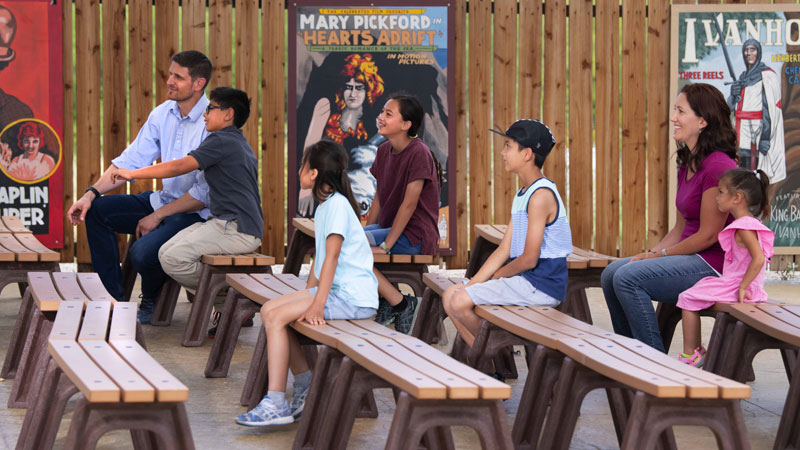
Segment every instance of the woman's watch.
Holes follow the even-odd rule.
[[[390,252],[389,248],[387,248],[385,241],[380,244],[380,248],[381,248],[387,253],[385,254],[390,254]]]

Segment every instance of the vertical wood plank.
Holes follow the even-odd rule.
[[[258,130],[259,78],[258,39],[258,27],[260,15],[258,0],[237,0],[236,8],[236,88],[246,91],[251,100],[251,111],[250,116],[243,129],[244,135],[253,148],[257,157]]]
[[[569,220],[574,245],[583,248],[591,248],[594,210],[593,204],[592,127],[592,0],[571,0],[570,5],[569,27],[570,31],[570,62],[569,127],[570,131],[569,172],[570,185],[569,194],[570,213]],[[567,186],[559,186],[563,193]]]
[[[121,62],[128,60],[125,45],[125,19],[126,13],[124,0],[104,0],[102,9],[103,23],[103,50],[102,54],[103,62],[103,160],[101,164],[101,171],[110,165],[113,158],[119,155],[126,147],[127,140],[126,71],[127,65]],[[124,185],[116,190],[112,193],[122,193],[126,190]]]
[[[455,174],[450,174],[451,179],[457,187],[456,196],[456,217],[451,219],[451,226],[457,227],[457,254],[446,258],[447,268],[465,268],[468,260],[467,255],[470,246],[466,188],[469,180],[467,168],[467,126],[466,65],[466,2],[454,2],[455,29],[453,43],[455,52],[453,77],[451,82],[455,83],[456,107],[455,115],[456,139]]]
[[[595,40],[596,59],[595,63],[596,77],[596,182],[598,187],[596,198],[596,227],[595,250],[603,254],[617,255],[619,232],[619,77],[619,2],[615,0],[598,0],[596,7],[596,34],[603,37]]]
[[[622,17],[622,74],[624,88],[622,94],[622,184],[623,188],[622,201],[622,235],[621,256],[629,256],[643,251],[645,242],[645,189],[646,185],[645,170],[645,137],[646,129],[642,123],[646,111],[645,106],[646,91],[644,67],[646,57],[645,40],[645,6],[640,2],[623,2]]]
[[[61,250],[61,262],[74,262],[75,252],[74,228],[68,218],[67,212],[75,200],[73,185],[73,154],[74,150],[73,141],[74,137],[73,126],[74,114],[73,109],[75,105],[74,100],[75,89],[73,85],[74,79],[73,72],[74,68],[72,56],[73,52],[73,2],[65,0],[62,4],[62,67],[63,89],[63,127],[62,160],[63,182],[62,191],[64,200],[63,205],[63,246]]]
[[[76,0],[76,13],[75,17],[76,33],[76,82],[77,132],[77,186],[85,187],[97,180],[101,174],[100,119],[100,17],[99,0]],[[85,226],[79,227],[78,248],[78,263],[87,263],[91,261],[88,245],[85,235]]]
[[[283,263],[285,255],[285,235],[286,213],[284,206],[286,175],[284,170],[286,145],[284,129],[285,113],[285,59],[284,26],[274,26],[285,23],[285,12],[283,2],[271,1],[262,3],[263,13],[262,20],[261,99],[271,99],[263,102],[262,113],[262,133],[261,152],[262,174],[262,208],[265,220],[265,228],[261,251],[275,257],[278,263]]]
[[[519,0],[519,31],[524,30],[528,38],[519,40],[519,91],[518,112],[519,118],[529,118],[541,120],[542,78],[542,1],[538,0]]]
[[[566,164],[565,151],[567,143],[566,128],[566,52],[566,0],[548,0],[545,4],[545,29],[544,58],[547,63],[544,67],[544,86],[543,121],[551,130],[556,140],[556,144],[546,160],[544,170],[546,176],[555,182],[565,201],[569,201],[566,189]]]
[[[197,50],[206,53],[205,37],[206,17],[206,4],[205,0],[183,0],[181,9],[182,33],[182,50]]]
[[[490,223],[491,219],[491,205],[492,185],[490,160],[492,140],[489,136],[491,99],[489,87],[491,79],[491,0],[472,0],[469,5],[469,81],[468,85],[469,105],[469,137],[470,221],[472,225]],[[475,233],[470,229],[470,237]]]
[[[155,60],[156,70],[155,88],[156,94],[156,104],[159,104],[167,100],[166,85],[169,75],[169,68],[171,64],[171,59],[179,50],[179,9],[178,0],[156,0],[155,7],[155,20],[156,52]]]
[[[209,35],[214,38],[209,40],[209,57],[212,62],[214,68],[210,88],[214,88],[220,86],[231,86],[233,81],[232,76],[232,37],[233,23],[232,0],[209,0],[209,25],[208,23]],[[270,25],[275,28],[277,23],[284,23],[282,22],[277,22]]]
[[[153,108],[153,75],[152,6],[151,2],[130,2],[128,27],[129,35],[129,61],[134,62],[130,64],[130,140],[133,141]],[[135,194],[154,189],[153,180],[138,180],[130,186],[130,193]]]
[[[492,128],[503,131],[516,119],[516,50],[517,22],[516,0],[495,0],[494,4],[493,77],[493,115]],[[502,154],[504,139],[501,135],[490,133],[494,146],[493,158],[494,162],[494,200],[493,205],[494,223],[504,224],[509,222],[511,204],[516,187],[516,175],[505,170]]]
[[[647,91],[648,95],[647,112],[648,121],[647,126],[647,151],[648,159],[647,163],[648,209],[647,248],[651,248],[663,238],[668,228],[668,178],[669,144],[668,140],[669,122],[669,98],[670,0],[649,0],[648,37],[648,70]]]

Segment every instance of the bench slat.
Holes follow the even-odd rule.
[[[306,288],[306,281],[299,278],[293,274],[274,274],[273,276],[280,281],[286,284],[296,290],[302,290]]]
[[[109,343],[125,361],[156,389],[156,397],[159,402],[183,402],[188,401],[189,389],[175,377],[165,369],[135,341],[114,340]]]
[[[577,362],[594,371],[651,395],[661,398],[684,398],[686,394],[685,386],[639,368],[611,356],[582,339],[572,338],[566,338],[558,341],[558,350],[565,354]]]
[[[758,304],[758,308],[776,319],[786,323],[793,327],[798,328],[798,332],[800,332],[800,317],[794,314],[783,306],[765,303]]]
[[[155,399],[155,391],[153,387],[122,359],[118,353],[105,341],[84,341],[79,344],[89,356],[108,376],[120,388],[123,402],[129,403],[136,402],[153,402]]]
[[[251,253],[247,255],[254,258],[254,266],[270,266],[275,264],[275,258],[272,256],[265,255],[258,253]]]
[[[600,329],[597,330],[597,334],[565,325],[562,323],[541,315],[536,310],[542,308],[550,308],[548,307],[532,307],[506,306],[505,309],[530,321],[533,327],[545,327],[548,329],[553,330],[565,336],[576,338],[584,338],[606,336],[610,336],[613,334]]]
[[[89,357],[75,341],[69,341],[49,340],[48,345],[48,351],[62,370],[78,388],[89,402],[118,402],[120,398],[120,390],[116,385]]]
[[[292,328],[313,340],[329,347],[336,349],[337,343],[339,338],[346,334],[346,333],[331,326],[330,323],[334,321],[326,321],[326,325],[316,326],[311,325],[305,322],[296,321],[290,324]]]
[[[74,341],[81,326],[81,320],[84,304],[82,301],[63,301],[60,305],[49,336],[50,340],[65,340]]]
[[[314,223],[312,219],[304,218],[293,218],[292,223],[295,228],[299,230],[303,233],[309,236],[313,237],[315,236],[314,231]]]
[[[370,319],[352,320],[349,322],[359,327],[369,331],[375,334],[400,341],[401,340],[416,340],[413,337],[399,332],[391,328],[387,327],[375,322],[371,317]]]
[[[691,366],[686,365],[681,369],[694,378],[699,379],[718,386],[719,397],[724,399],[745,398],[749,398],[751,390],[749,386]],[[618,335],[614,335],[612,340],[618,344],[652,361],[660,363],[666,359],[674,361],[671,357],[637,340]]]
[[[759,308],[757,304],[731,304],[731,315],[737,319],[754,328],[768,335],[795,346],[800,346],[800,329],[773,317]]]
[[[98,273],[78,273],[77,275],[78,281],[84,292],[91,301],[115,301],[115,299],[108,293],[99,277]]]
[[[5,228],[11,232],[16,233],[31,233],[31,231],[24,226],[20,218],[16,216],[2,216],[2,220],[5,225]]]
[[[589,267],[589,259],[571,253],[567,257],[567,263],[568,269],[585,269]]]
[[[374,251],[373,252],[373,263],[390,263],[391,261],[391,255],[385,253]]]
[[[293,288],[282,282],[270,274],[251,274],[250,276],[256,280],[260,283],[272,290],[282,295],[291,294],[298,291]]]
[[[34,262],[38,261],[38,253],[32,251],[23,245],[16,239],[14,234],[8,233],[0,233],[0,245],[9,250],[15,253],[17,261],[24,262]]]
[[[424,285],[432,289],[435,293],[441,297],[446,289],[455,283],[443,275],[435,272],[431,273],[424,273],[422,276],[422,280]]]
[[[456,373],[445,369],[431,362],[407,348],[397,341],[391,338],[379,337],[373,334],[365,340],[383,351],[391,357],[425,374],[443,385],[447,387],[447,397],[453,399],[474,399],[479,398],[480,391],[478,386],[462,378]]]
[[[435,263],[435,256],[433,255],[413,255],[413,262],[417,264],[422,264],[431,265]]]
[[[687,390],[687,397],[692,398],[718,398],[718,387],[714,384],[706,382],[702,380],[696,379],[685,372],[682,367],[676,366],[679,364],[686,365],[672,358],[667,364],[657,363],[633,352],[611,340],[598,338],[585,339],[596,347],[612,356],[623,360],[629,364],[643,369],[677,383],[684,384]]]
[[[86,296],[77,282],[76,274],[71,272],[55,272],[51,274],[56,288],[64,300],[77,301],[89,301],[88,297]]]
[[[87,303],[83,322],[78,339],[79,342],[88,341],[105,341],[108,330],[110,313],[112,306],[111,302],[94,301]]]
[[[478,316],[500,327],[525,339],[544,345],[549,348],[555,349],[559,338],[565,338],[569,336],[548,328],[536,326],[526,319],[500,306],[478,306],[475,310]]]
[[[396,263],[411,263],[413,258],[412,259],[412,255],[402,254],[391,254],[389,255],[391,258],[391,262]]]
[[[454,373],[472,383],[476,384],[480,390],[480,398],[487,399],[506,399],[511,397],[511,387],[507,384],[493,378],[462,363],[457,361],[431,346],[417,339],[403,339],[396,341],[401,345],[418,354],[434,364]]]
[[[262,305],[268,301],[281,296],[281,294],[270,289],[265,286],[249,275],[245,274],[228,274],[225,279],[229,285],[241,294],[246,296],[251,300]]]
[[[491,225],[485,224],[478,224],[474,227],[476,235],[486,240],[495,245],[499,245],[502,240],[505,230],[504,228],[502,231],[496,228]]]
[[[254,257],[246,255],[233,255],[233,266],[253,266],[255,261]]]
[[[232,265],[233,256],[229,255],[204,255],[200,258],[202,263],[211,265],[216,266],[228,266]]]
[[[113,306],[113,311],[108,339],[109,342],[130,340],[134,341],[136,337],[136,329],[138,304],[133,302],[115,302]]]
[[[56,262],[60,261],[60,253],[51,250],[46,247],[31,233],[14,233],[14,237],[24,246],[30,250],[38,254],[39,261],[48,262]]]
[[[554,321],[589,334],[604,338],[612,338],[615,334],[606,330],[584,322],[551,307],[534,307],[530,309],[540,315]]]
[[[0,262],[11,262],[15,261],[16,257],[15,253],[7,249],[0,244]],[[0,230],[0,233],[2,233],[2,230]]]
[[[62,300],[53,283],[50,273],[46,272],[28,272],[27,277],[33,299],[39,310],[43,312],[48,311],[57,311]]]

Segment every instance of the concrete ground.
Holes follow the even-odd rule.
[[[183,293],[176,309],[172,326],[165,328],[145,326],[144,331],[148,348],[152,355],[190,388],[190,398],[187,407],[196,447],[200,449],[282,449],[291,447],[298,424],[265,429],[241,427],[234,423],[234,416],[246,410],[238,402],[259,328],[244,328],[227,378],[207,379],[203,374],[211,343],[197,348],[184,348],[179,345],[190,307]],[[742,403],[748,433],[753,450],[772,448],[788,386],[781,359],[777,351],[765,351],[755,359],[756,382],[752,383],[752,398]],[[589,394],[585,400],[571,446],[575,449],[612,449],[618,446],[604,392],[599,390]],[[394,405],[390,390],[377,390],[376,395],[380,416],[376,419],[357,419],[348,449],[378,449],[383,447],[391,423]],[[8,342],[20,304],[20,296],[15,285],[0,291],[0,342]],[[24,416],[25,410],[0,408],[0,449],[14,449]],[[708,430],[696,427],[677,427],[676,432],[679,448],[699,449],[716,448],[715,440]],[[766,288],[772,298],[800,304],[800,283],[788,281],[769,281]],[[611,330],[610,321],[600,289],[588,289],[588,297],[595,325]],[[513,423],[527,371],[521,355],[517,357],[520,379],[508,381],[512,388],[513,398],[505,402],[509,423]],[[128,432],[113,432],[102,438],[98,449],[119,449],[132,448]],[[468,428],[458,428],[453,431],[457,449],[481,448],[476,434]],[[61,424],[55,448],[63,448],[74,403],[73,397]],[[6,405],[13,380],[1,380],[0,385],[0,404]],[[683,339],[679,329],[673,341],[671,354],[675,357]],[[713,325],[711,319],[704,319],[703,328],[705,343]],[[448,320],[448,334],[452,340],[454,330]],[[5,357],[5,346],[0,346],[0,358]]]

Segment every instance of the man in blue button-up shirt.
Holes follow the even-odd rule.
[[[203,115],[209,102],[204,93],[212,72],[211,62],[202,52],[189,50],[174,55],[169,71],[167,100],[153,110],[136,138],[120,156],[116,158],[96,183],[89,187],[81,198],[74,203],[68,212],[71,222],[76,225],[85,220],[93,267],[100,276],[108,292],[120,301],[123,297],[122,274],[119,262],[119,253],[115,233],[135,234],[137,239],[129,250],[133,267],[142,277],[142,301],[139,312],[139,319],[143,324],[150,322],[155,300],[166,278],[158,259],[158,251],[161,245],[185,227],[210,217],[208,186],[201,171],[194,171],[184,175],[163,180],[163,189],[155,192],[149,191],[135,195],[101,195],[124,184],[124,180],[115,181],[113,175],[119,168],[136,169],[150,165],[159,158],[166,162],[184,157],[198,146],[207,135]]]

